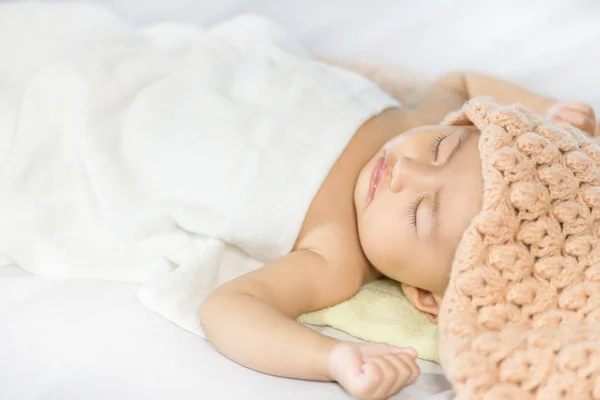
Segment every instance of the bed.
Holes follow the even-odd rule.
[[[218,2],[203,0],[97,0],[133,24],[142,25],[169,20],[209,25],[241,12],[255,12],[269,16],[290,29],[307,47],[316,53],[338,58],[400,65],[431,76],[455,69],[476,69],[496,74],[557,98],[587,101],[600,111],[600,75],[596,71],[600,55],[595,51],[600,43],[600,3],[593,0],[547,0],[482,2],[473,0],[433,0],[418,2],[407,0],[310,0],[299,2],[283,2],[275,0],[225,0]],[[152,313],[138,302],[133,284],[91,281],[60,281],[28,274],[6,262],[0,269],[0,398],[5,399],[278,399],[345,399],[350,398],[335,384],[307,382],[271,377],[241,367],[220,356],[205,342]],[[422,362],[422,378],[393,398],[397,400],[428,399],[451,399],[449,385],[438,365]],[[327,328],[324,333],[336,336],[344,335]]]
[[[5,399],[262,399],[349,399],[337,385],[290,380],[263,375],[237,365],[217,354],[208,343],[157,316],[140,304],[133,285],[101,282],[69,282],[29,276],[16,267],[0,268],[0,344],[0,398]],[[422,399],[432,394],[445,391],[449,387],[438,367],[430,363],[422,363],[424,375],[415,384],[396,398],[404,400]],[[329,330],[329,334],[342,335]]]

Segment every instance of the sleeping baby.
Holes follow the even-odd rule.
[[[312,56],[275,24],[256,16],[239,17],[204,31],[191,26],[165,25],[141,29],[128,28],[107,12],[88,6],[41,5],[0,5],[0,36],[12,39],[0,42],[6,62],[0,68],[4,119],[0,151],[0,202],[3,210],[0,227],[0,253],[29,272],[69,278],[126,280],[142,283],[139,297],[147,306],[186,329],[206,337],[224,357],[263,373],[293,378],[337,382],[352,396],[362,399],[387,399],[419,376],[415,350],[379,344],[343,342],[318,333],[295,321],[302,314],[334,305],[352,297],[364,283],[386,276],[401,283],[408,301],[435,322],[456,248],[466,227],[482,207],[482,175],[478,144],[480,132],[476,126],[440,125],[442,117],[476,95],[490,95],[501,103],[519,102],[535,112],[568,122],[593,135],[596,123],[592,109],[581,103],[558,103],[501,80],[479,74],[457,73],[441,78],[410,108],[391,95],[399,88],[374,82],[370,69],[348,68]],[[43,24],[54,27],[47,38],[34,34]],[[24,20],[31,34],[13,31]]]

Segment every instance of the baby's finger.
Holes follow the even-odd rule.
[[[373,389],[372,396],[377,399],[387,399],[390,395],[391,391],[396,385],[399,375],[395,364],[394,364],[384,356],[380,357],[373,357],[368,361],[372,363],[378,365],[378,366],[382,373],[382,379],[380,383]]]
[[[595,120],[588,117],[580,112],[568,110],[563,110],[558,114],[554,115],[551,119],[558,122],[566,122],[584,131],[589,134],[593,134],[595,127]]]
[[[555,120],[568,122],[576,126],[583,125],[585,121],[588,117],[584,114],[580,112],[572,110],[565,109],[561,109],[560,111],[552,115],[551,118]]]
[[[560,113],[560,112],[568,110],[582,113],[594,118],[594,111],[592,107],[585,103],[581,102],[560,102],[554,104],[548,108],[546,115],[550,117]]]
[[[384,377],[383,372],[378,364],[370,361],[363,366],[363,374],[360,375],[358,379],[358,388],[357,388],[361,395],[369,395],[375,391],[378,386],[382,381]]]
[[[391,389],[391,394],[397,393],[399,391],[404,387],[412,383],[419,377],[420,373],[420,369],[418,365],[415,360],[404,355],[390,355],[385,358],[392,363],[397,370],[402,379],[398,379],[395,384]]]
[[[585,103],[581,102],[567,102],[565,103],[561,103],[561,108],[565,110],[569,110],[573,111],[580,112],[589,116],[590,117],[595,119],[595,114],[593,108],[589,105]]]
[[[411,370],[411,375],[409,381],[409,383],[413,383],[420,375],[420,368],[416,361],[416,359],[410,358],[403,355],[398,355],[405,363]]]
[[[367,358],[373,356],[379,356],[387,354],[404,353],[410,354],[416,356],[416,352],[413,348],[409,347],[400,347],[384,344],[369,344],[361,346],[361,351],[364,357]]]

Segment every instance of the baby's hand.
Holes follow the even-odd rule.
[[[381,344],[359,343],[352,343],[344,342],[336,345],[331,351],[329,357],[329,369],[332,376],[348,393],[361,400],[378,400],[388,399],[403,388],[416,380],[420,373],[416,360],[416,351],[410,348],[402,348]]]
[[[594,111],[591,106],[581,102],[561,102],[555,104],[547,110],[547,116],[554,121],[561,122],[567,122],[592,136],[598,135],[600,126],[596,123],[596,119]]]

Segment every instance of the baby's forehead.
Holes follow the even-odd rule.
[[[387,147],[392,147],[402,142],[409,140],[416,140],[429,137],[436,135],[442,135],[451,134],[456,127],[445,125],[426,125],[413,128],[401,133],[389,140],[386,144]]]

